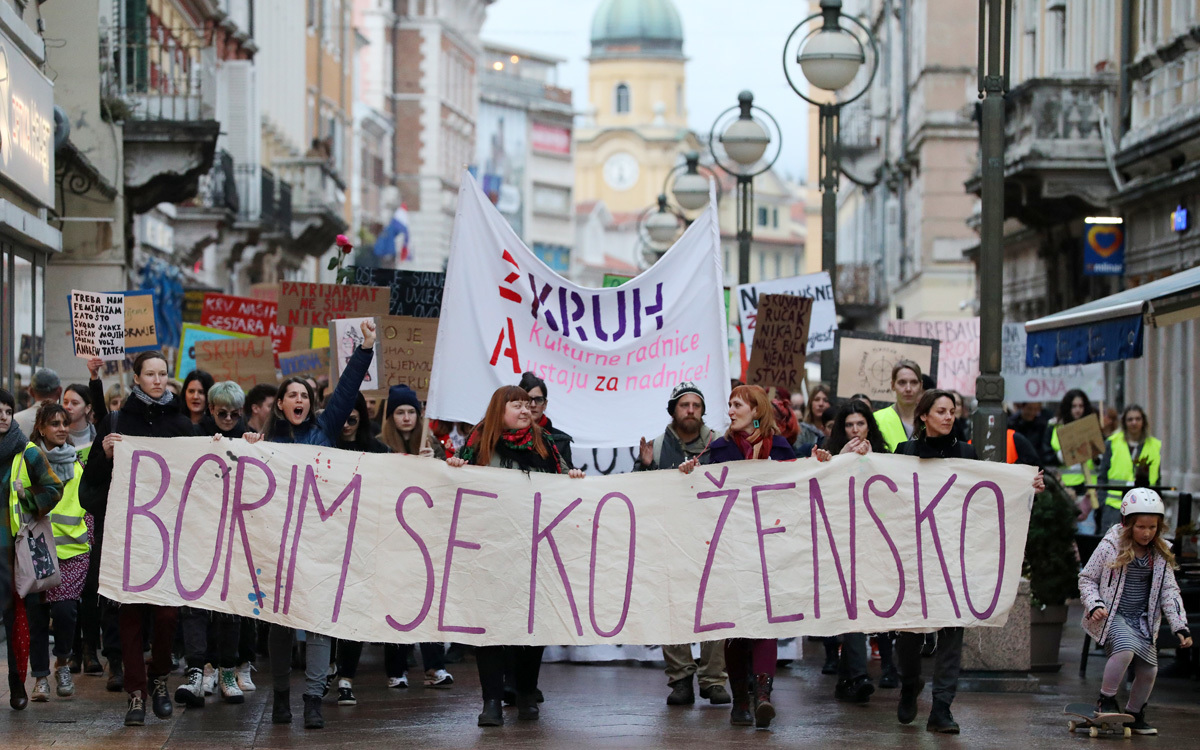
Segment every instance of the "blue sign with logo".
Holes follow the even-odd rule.
[[[1113,224],[1088,224],[1084,241],[1084,275],[1100,276],[1105,275],[1123,275],[1125,271],[1125,240],[1122,226]]]

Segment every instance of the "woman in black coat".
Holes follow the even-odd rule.
[[[166,388],[169,377],[166,360],[159,351],[140,353],[134,361],[134,385],[130,395],[119,410],[108,414],[99,424],[80,486],[80,503],[93,516],[95,523],[94,558],[99,560],[104,539],[104,524],[110,485],[112,479],[114,446],[124,435],[148,437],[187,437],[195,434],[191,420],[181,413],[178,399]],[[172,715],[171,698],[167,690],[166,679],[172,667],[171,650],[177,622],[178,608],[139,603],[120,605],[118,618],[125,691],[130,695],[125,721],[126,726],[144,725],[146,701],[149,697],[156,716],[164,720]],[[148,614],[153,620],[149,674],[153,689],[147,692],[147,664],[143,656],[143,622]]]

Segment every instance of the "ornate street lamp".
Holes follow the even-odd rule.
[[[700,164],[700,155],[696,152],[690,151],[684,154],[685,163],[677,166],[668,172],[663,188],[663,195],[672,195],[679,207],[688,212],[694,212],[704,208],[709,203],[709,178],[717,176],[710,167]],[[720,185],[717,181],[718,201],[720,198]]]
[[[639,218],[637,226],[638,237],[642,246],[642,256],[647,266],[652,265],[666,252],[679,236],[686,220],[669,205],[667,197],[664,193],[658,197],[656,205],[646,209]]]
[[[820,189],[822,193],[822,268],[829,273],[831,284],[837,284],[837,194],[840,176],[839,121],[841,108],[863,96],[869,88],[878,70],[879,58],[877,43],[870,30],[855,17],[842,14],[842,0],[820,0],[820,12],[803,19],[789,34],[783,53],[783,67],[789,85],[805,101],[818,108],[820,118],[819,133],[819,157]],[[870,71],[860,88],[831,102],[818,101],[809,97],[793,76],[795,66],[812,87],[837,93],[853,82],[868,57],[868,47],[870,52]],[[822,376],[827,377],[833,371],[835,353],[830,350],[822,353]],[[801,30],[817,19],[822,19],[821,25],[801,35]]]

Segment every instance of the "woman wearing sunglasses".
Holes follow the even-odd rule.
[[[197,426],[197,435],[206,436],[219,434],[226,438],[240,438],[248,431],[242,416],[246,396],[239,384],[233,381],[223,381],[213,385],[209,390],[207,398],[208,413],[203,416]]]

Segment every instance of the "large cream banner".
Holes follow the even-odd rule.
[[[128,437],[117,445],[99,588],[111,600],[197,607],[249,616],[354,640],[383,642],[454,641],[476,644],[660,644],[730,637],[782,637],[1004,623],[1017,591],[1032,497],[1033,468],[957,460],[922,461],[905,456],[841,456],[828,463],[755,461],[703,467],[687,476],[675,470],[581,479],[478,467],[455,468],[421,457],[354,453],[326,448],[194,438],[154,439]]]
[[[502,385],[516,385],[527,370],[545,380],[551,405],[547,415],[580,446],[628,446],[661,432],[671,388],[683,380],[695,383],[706,397],[709,426],[723,430],[729,389],[727,325],[725,321],[722,258],[715,200],[661,259],[640,275],[616,288],[588,289],[561,277],[526,247],[469,174],[464,172],[452,238],[426,410],[431,418],[477,423],[494,391]]]

